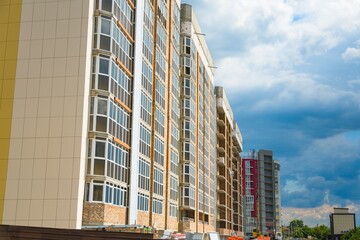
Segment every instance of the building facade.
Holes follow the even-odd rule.
[[[244,177],[242,185],[243,185],[244,205],[244,221],[245,235],[250,236],[255,232],[259,234],[275,235],[276,231],[280,231],[281,225],[281,209],[280,186],[280,165],[279,161],[274,161],[272,151],[259,149],[258,151],[253,150],[247,155],[249,156],[243,158],[243,171]]]
[[[273,155],[272,151],[268,150],[258,150],[258,181],[259,187],[258,191],[259,193],[258,197],[259,203],[259,230],[263,233],[271,234],[275,234],[276,220],[276,212],[275,189],[275,185],[274,164]]]
[[[275,199],[275,218],[276,222],[275,227],[275,232],[281,232],[282,228],[281,215],[281,191],[280,186],[281,188],[280,177],[280,163],[278,160],[274,160],[274,175]]]
[[[259,209],[258,200],[258,163],[255,151],[253,151],[249,156],[243,157],[242,162],[242,169],[243,177],[242,181],[243,191],[243,195],[244,213],[243,211],[244,235],[247,236],[252,236],[254,229],[258,229],[259,216],[258,207]]]
[[[181,116],[180,127],[181,131],[180,152],[180,193],[179,230],[183,231],[200,232],[216,231],[215,218],[215,186],[216,176],[215,172],[216,156],[216,151],[215,147],[216,139],[215,131],[216,127],[215,111],[214,80],[213,63],[191,5],[181,4],[181,45],[180,56],[181,108]]]
[[[7,224],[67,228],[80,228],[82,224],[82,216],[85,176],[85,167],[87,158],[89,113],[90,99],[92,45],[94,21],[94,1],[83,0],[75,1],[22,1],[0,1],[1,61],[1,83],[2,87],[0,113],[1,118],[0,167],[0,223]]]
[[[178,172],[176,168],[179,160],[178,148],[179,132],[178,128],[179,112],[179,53],[178,49],[180,24],[179,20],[180,8],[179,1],[111,1],[101,0],[96,2],[94,13],[93,51],[91,97],[88,156],[84,207],[83,212],[83,225],[124,224],[137,224],[162,228],[177,228],[177,198]]]
[[[197,232],[206,232],[224,229],[227,235],[233,232],[242,233],[241,166],[242,136],[232,114],[227,117],[216,103],[213,62],[192,7],[177,0],[75,0],[39,1],[23,0],[15,1],[5,0],[0,3],[0,33],[0,63],[1,91],[0,112],[0,224],[66,228],[79,228],[83,226],[120,225],[136,224],[164,229]],[[221,196],[217,185],[225,178],[226,182],[225,195]],[[220,199],[226,199],[226,205],[216,204]],[[225,166],[218,162],[221,156],[226,160]],[[232,112],[226,99],[226,111]],[[220,128],[224,131],[223,138],[219,138]]]
[[[239,129],[234,119],[232,111],[224,90],[222,87],[215,87],[217,118],[217,125],[216,129],[217,139],[217,192],[217,200],[216,204],[217,208],[217,230],[221,235],[230,236],[235,233],[237,235],[243,235],[242,217],[243,219],[242,210],[242,170],[240,153],[242,152],[242,137]]]

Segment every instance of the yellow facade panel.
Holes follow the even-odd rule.
[[[14,23],[10,23],[8,24],[7,35],[7,39],[8,43],[9,41],[11,42],[13,41],[18,42],[19,40],[19,31],[20,23],[18,22],[12,22]]]
[[[6,42],[0,42],[0,65],[1,63],[2,65],[1,61],[4,61],[5,60],[6,50]],[[3,72],[1,71],[0,71],[1,74]]]
[[[3,80],[12,80],[14,86],[14,81],[16,74],[16,60],[10,60],[5,62],[3,76]],[[14,88],[13,87],[10,89],[5,91],[11,91],[12,88],[12,94],[11,94],[13,98],[13,92]]]
[[[3,3],[2,4],[0,3],[0,24],[5,23],[9,22],[8,21],[10,9],[10,5],[2,5]],[[2,2],[4,1],[0,1],[1,2]]]
[[[2,74],[4,70],[5,62],[0,60],[0,79],[4,78],[3,77]]]
[[[1,23],[0,21],[0,33],[1,31],[0,38],[0,42],[6,42],[7,38],[7,34],[8,24],[4,23]],[[1,6],[0,8],[1,10]]]
[[[14,89],[15,83],[18,46],[19,37],[22,1],[20,0],[0,0],[0,43],[1,41],[0,50],[0,80],[2,83],[2,87],[0,97],[0,150],[0,225],[3,221],[3,215],[5,195],[9,152],[13,105]]]
[[[16,41],[8,41],[6,44],[5,57],[8,61],[11,60],[16,60],[17,58],[18,42]]]
[[[15,85],[14,85],[12,80],[10,80],[4,79],[3,82],[2,86],[0,86],[0,93],[2,97],[2,98],[7,99],[13,98],[13,96]]]
[[[21,9],[22,5],[20,4],[14,4],[10,6],[9,19],[8,21],[11,23],[16,22],[20,22],[21,16]]]

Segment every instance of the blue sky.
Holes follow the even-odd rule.
[[[233,0],[187,0],[182,2],[192,4],[216,65],[215,85],[224,86],[238,124],[241,129],[244,141],[244,151],[251,149],[273,149],[275,158],[281,161],[281,176],[283,216],[284,224],[295,218],[303,219],[310,227],[318,224],[329,224],[329,214],[335,207],[349,207],[351,212],[357,213],[357,223],[360,223],[360,0]]]

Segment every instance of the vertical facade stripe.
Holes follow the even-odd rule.
[[[132,148],[130,160],[130,167],[129,201],[129,205],[128,224],[136,224],[137,217],[138,191],[138,173],[139,165],[138,167],[139,157],[139,149],[138,149],[140,138],[140,118],[141,96],[141,91],[138,90],[141,89],[142,66],[143,36],[143,29],[144,1],[136,1],[135,30],[135,40],[134,55],[135,63],[134,61],[133,94],[133,98],[132,121],[132,135],[131,144]]]
[[[22,2],[21,0],[16,1],[2,0],[0,3],[0,76],[0,225],[3,221],[3,215],[5,194],[7,174],[10,140],[12,117],[14,92],[16,73],[16,69],[18,48],[20,25],[20,21]]]

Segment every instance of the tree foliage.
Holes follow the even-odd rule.
[[[311,228],[306,225],[304,225],[303,220],[296,219],[291,221],[289,227],[291,230],[291,237],[298,238],[307,238],[311,236],[313,238],[320,240],[326,240],[328,235],[330,234],[330,230],[327,226],[323,225],[318,226]],[[360,240],[360,238],[356,239]]]
[[[295,219],[291,221],[290,224],[291,227],[294,228],[300,227],[301,229],[304,225],[303,220],[297,219]]]
[[[323,225],[319,225],[321,226],[317,226],[311,229],[311,236],[316,238],[317,239],[322,240],[326,240],[328,235],[330,234],[330,230],[327,226]]]
[[[354,229],[345,234],[341,237],[341,240],[359,240],[360,238],[360,227],[358,227]]]

